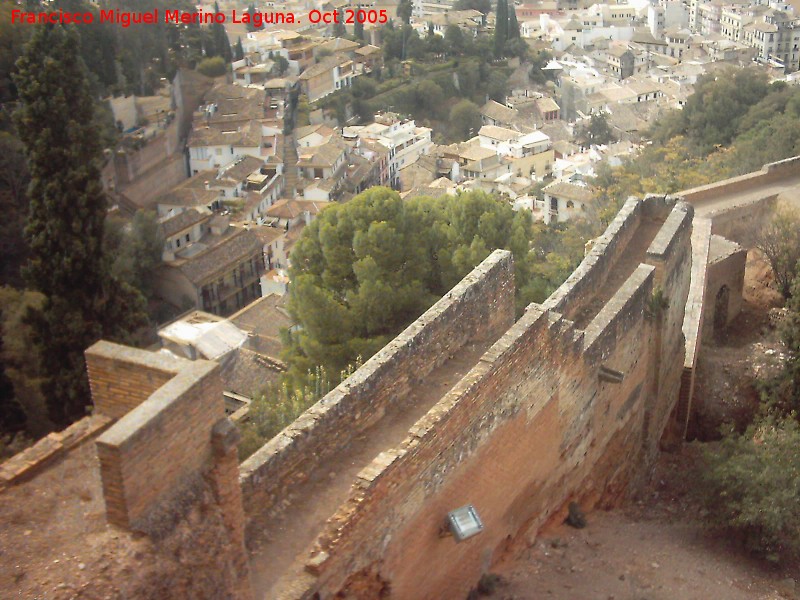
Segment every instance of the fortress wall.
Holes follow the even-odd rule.
[[[682,428],[681,436],[685,437],[689,416],[691,412],[691,400],[693,396],[695,381],[695,370],[700,349],[704,326],[704,300],[706,288],[707,268],[709,257],[712,222],[708,219],[694,217],[692,226],[691,243],[692,257],[690,283],[682,328],[685,339],[685,353],[677,417],[676,421]]]
[[[800,156],[766,164],[759,170],[743,175],[682,191],[678,194],[687,202],[692,203],[721,197],[727,194],[736,193],[756,188],[800,174]]]
[[[642,219],[642,203],[636,198],[630,197],[604,233],[594,241],[592,248],[581,263],[566,280],[542,305],[546,308],[570,316],[578,313],[592,298],[596,290],[604,284],[611,270],[626,248]]]
[[[636,465],[626,458],[639,451],[652,331],[644,313],[653,288],[654,267],[640,266],[592,323],[585,336],[562,316],[535,305],[483,356],[480,362],[415,426],[401,446],[382,454],[360,474],[352,496],[329,522],[314,551],[308,569],[317,575],[300,597],[319,591],[324,598],[344,589],[358,597],[373,597],[376,582],[389,585],[394,598],[464,597],[501,549],[515,536],[550,519],[563,519],[566,503],[575,498],[589,506],[605,498],[612,502],[623,493]],[[448,512],[466,504],[474,505],[486,526],[483,532],[461,543],[440,534]],[[601,364],[624,373],[622,383],[610,383],[597,377]]]
[[[431,308],[341,384],[302,415],[241,465],[240,475],[245,507],[250,526],[257,519],[267,517],[277,501],[292,491],[293,486],[306,478],[318,460],[345,447],[349,439],[373,424],[391,402],[402,401],[411,386],[445,361],[469,341],[499,335],[514,322],[514,282],[511,252],[498,250],[494,252]]]
[[[95,412],[117,419],[122,417],[147,399],[154,392],[172,378],[177,371],[190,363],[184,359],[162,355],[139,349],[119,345],[100,340],[85,351],[85,355],[93,403]]]
[[[165,528],[162,519],[169,519],[178,511],[172,503],[183,502],[192,495],[191,488],[198,485],[212,464],[212,427],[225,417],[217,363],[199,361],[190,362],[141,404],[122,418],[96,441],[109,523],[154,534]]]
[[[757,240],[757,236],[761,227],[772,214],[775,208],[779,194],[773,193],[746,204],[741,204],[731,208],[718,210],[707,215],[712,222],[712,234],[719,235],[747,247],[753,247]]]
[[[646,262],[655,267],[655,286],[656,296],[660,293],[661,302],[654,298],[649,310],[658,323],[653,365],[654,373],[653,390],[649,396],[650,403],[646,413],[645,441],[643,462],[649,464],[655,457],[659,448],[659,442],[666,431],[669,439],[674,439],[678,429],[666,428],[678,401],[685,356],[685,338],[683,332],[683,324],[691,277],[692,252],[691,247],[692,222],[694,213],[693,207],[685,202],[676,202],[665,222],[648,249]]]
[[[719,318],[724,326],[728,324],[741,312],[743,301],[744,280],[747,258],[747,250],[727,240],[720,240],[712,239],[712,246],[721,242],[724,248],[720,254],[710,257],[707,267],[705,305],[704,310],[708,325],[703,332],[703,341],[713,341],[716,323]],[[723,288],[727,288],[727,300],[722,293]],[[720,315],[716,315],[718,310],[722,311]]]

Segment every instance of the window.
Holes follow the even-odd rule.
[[[181,244],[181,242],[180,238],[177,238],[176,241],[176,247],[179,248],[180,248]]]
[[[190,241],[190,234],[186,234],[185,239],[186,243],[188,244]]]

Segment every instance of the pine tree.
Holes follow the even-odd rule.
[[[495,28],[494,35],[494,52],[495,58],[502,58],[504,55],[506,41],[508,40],[509,17],[508,16],[508,5],[506,0],[497,0]]]
[[[103,254],[103,236],[107,202],[100,182],[99,163],[101,156],[98,133],[93,124],[93,103],[89,90],[86,68],[80,56],[79,37],[74,27],[45,25],[37,28],[17,65],[18,72],[14,77],[19,93],[20,107],[14,116],[19,136],[25,146],[31,177],[29,190],[30,210],[26,232],[32,255],[23,271],[28,285],[46,296],[43,308],[28,314],[43,363],[50,375],[44,386],[51,418],[56,424],[63,425],[84,414],[90,398],[83,353],[86,348],[102,337],[121,340],[143,323],[143,301],[140,294],[110,276],[110,266]]]
[[[233,56],[234,60],[242,60],[244,57],[244,52],[241,37],[238,37],[237,42],[233,50]]]

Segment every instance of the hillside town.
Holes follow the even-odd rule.
[[[591,185],[600,165],[617,167],[647,144],[650,127],[663,112],[684,106],[698,79],[732,66],[756,66],[774,80],[794,85],[800,64],[800,24],[790,3],[678,2],[607,4],[568,2],[513,3],[525,60],[515,57],[502,61],[509,77],[478,107],[474,124],[461,135],[451,135],[423,111],[415,118],[375,99],[378,112],[360,115],[348,91],[381,85],[392,68],[402,70],[400,84],[424,80],[427,74],[412,60],[397,60],[383,44],[384,26],[366,23],[360,28],[308,22],[310,9],[341,10],[343,3],[288,2],[285,8],[299,17],[290,28],[273,24],[256,31],[228,31],[229,39],[243,52],[214,80],[183,70],[154,97],[112,98],[113,113],[136,146],[122,145],[104,171],[104,185],[122,214],[143,210],[156,212],[164,245],[155,285],[157,296],[175,308],[224,317],[262,305],[266,295],[278,322],[289,318],[279,299],[289,290],[290,254],[303,229],[330,203],[344,203],[371,186],[388,186],[405,198],[452,196],[476,189],[495,195],[546,224],[563,223],[577,216],[587,218],[594,194]],[[453,2],[414,2],[407,28],[421,39],[439,36],[445,46],[452,37],[480,40],[494,37],[496,13],[462,9]],[[264,356],[261,369],[276,378],[282,364],[278,354]],[[392,1],[369,4],[370,9],[397,16],[399,5]],[[230,395],[250,399],[258,390],[231,385]],[[452,68],[447,51],[436,55],[442,68]],[[189,328],[188,346],[203,327]],[[533,65],[527,57],[547,57]]]
[[[797,486],[800,331],[800,3],[786,0],[618,0],[370,0],[208,1],[177,6],[156,0],[146,10],[174,12],[172,20],[127,20],[138,0],[116,0],[116,22],[93,23],[86,16],[110,9],[91,0],[0,0],[3,15],[29,15],[0,36],[0,171],[0,251],[0,549],[0,585],[28,598],[475,598],[580,597],[794,598],[800,553],[797,500],[760,492]],[[727,546],[695,548],[707,521],[782,574],[778,583]],[[34,10],[50,11],[84,10],[84,21],[36,21]],[[482,532],[482,552],[461,543]],[[639,534],[643,520],[669,526]],[[608,518],[592,511],[625,506]],[[771,449],[750,461],[752,447]]]

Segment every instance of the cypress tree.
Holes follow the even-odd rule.
[[[357,17],[354,21],[354,36],[356,39],[363,40],[364,38],[364,25]]]
[[[494,52],[495,58],[502,58],[504,54],[505,46],[508,36],[509,19],[508,14],[508,5],[506,0],[497,0],[496,15],[494,38]]]
[[[102,337],[125,340],[128,333],[143,324],[143,299],[135,290],[111,277],[109,261],[103,256],[103,236],[107,202],[100,180],[99,162],[102,156],[98,132],[93,124],[93,100],[90,94],[86,68],[80,56],[80,40],[75,28],[58,25],[42,25],[37,28],[17,64],[18,72],[14,77],[19,93],[20,107],[14,116],[19,136],[25,147],[31,178],[29,189],[30,208],[26,234],[32,254],[23,272],[29,286],[46,296],[42,309],[28,313],[43,364],[49,375],[43,386],[51,418],[57,425],[64,425],[84,414],[90,398],[83,353],[86,348]]]
[[[234,60],[240,60],[244,58],[244,52],[241,37],[238,37],[236,45],[234,47],[233,54]]]
[[[228,63],[232,62],[233,54],[230,42],[226,33],[225,26],[221,23],[212,23],[211,28],[212,36],[216,52],[216,55],[220,56]],[[218,3],[215,1],[214,8],[216,14],[220,12]]]
[[[516,12],[513,3],[509,13],[509,18],[508,39],[520,38],[520,27],[517,19]]]

